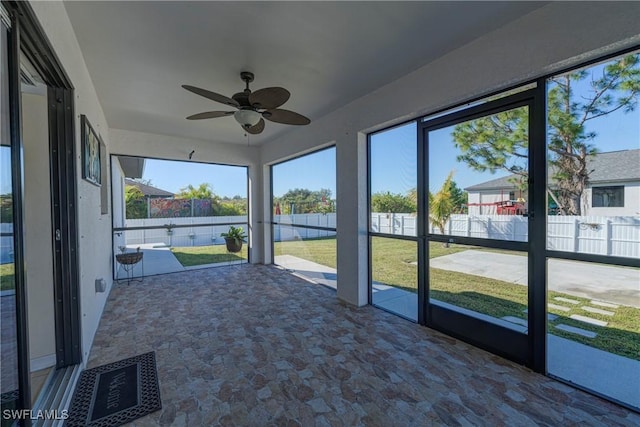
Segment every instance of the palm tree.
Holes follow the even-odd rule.
[[[186,187],[180,189],[180,193],[176,194],[176,198],[187,199],[212,199],[217,197],[213,192],[210,184],[206,183],[201,183],[197,188],[190,184]]]
[[[445,226],[456,207],[452,195],[453,171],[451,171],[439,191],[434,194],[429,193],[429,220],[432,225],[440,229],[441,234],[444,234],[444,230]]]

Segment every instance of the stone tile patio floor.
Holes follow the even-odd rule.
[[[177,425],[320,425],[400,425],[477,425],[500,426],[539,425],[640,425],[640,415],[531,371],[499,357],[370,306],[358,308],[340,302],[333,291],[307,282],[271,266],[245,265],[170,274],[145,278],[143,283],[114,285],[90,353],[89,368],[149,351],[156,350],[163,409],[133,422],[134,426]]]

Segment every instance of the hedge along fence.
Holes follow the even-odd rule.
[[[209,199],[169,199],[157,198],[155,199],[149,199],[149,205],[148,212],[150,218],[195,217],[204,217],[213,216],[214,213],[213,200]]]
[[[548,226],[547,249],[554,250],[636,258],[640,257],[640,217],[622,216],[611,217],[593,216],[548,216]],[[528,241],[528,217],[513,215],[472,215],[454,214],[446,224],[444,233],[449,235],[519,241]],[[395,214],[371,213],[371,231],[383,233],[416,236],[417,218],[415,214]],[[430,232],[434,234],[442,233],[438,228],[429,225]]]

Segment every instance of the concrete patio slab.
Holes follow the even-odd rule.
[[[337,290],[337,273],[336,269],[290,255],[279,255],[274,257],[274,263],[286,269],[297,273],[315,282],[332,288]]]
[[[143,260],[134,266],[132,272],[132,277],[138,278],[143,276],[143,267],[145,276],[171,273],[185,271],[185,269],[168,247],[164,246],[157,246],[157,244],[148,244],[144,245],[131,245],[127,247],[127,252],[134,252],[139,246],[143,254]],[[116,263],[118,280],[123,280],[127,278],[127,273],[121,266]]]
[[[606,302],[632,306],[640,308],[640,269],[604,265],[592,263],[552,259],[548,263],[548,288],[552,290],[586,298],[598,299]],[[453,254],[431,259],[430,263],[431,267],[485,277],[522,285],[527,285],[527,257],[523,256],[497,253],[490,253],[479,250],[468,250]]]

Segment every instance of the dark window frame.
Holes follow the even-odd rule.
[[[547,228],[547,218],[536,218],[530,213],[529,243],[531,243],[529,267],[532,283],[544,283],[544,287],[534,286],[529,296],[529,330],[531,350],[531,366],[533,370],[563,382],[568,381],[554,376],[547,371],[547,360],[546,337],[547,333],[546,310],[547,299],[546,286],[546,268],[531,268],[540,265],[541,261],[553,258],[640,268],[640,259],[612,256],[557,251],[546,248]],[[377,129],[367,134],[367,175],[369,183],[367,196],[368,212],[371,206],[371,171],[370,142],[373,135],[416,121],[420,139],[420,124],[433,118],[434,122],[442,117],[474,109],[480,101],[493,97],[500,97],[504,94],[536,83],[534,105],[538,112],[546,110],[547,94],[546,87],[548,79],[554,76],[595,65],[631,53],[638,52],[640,45],[634,46],[606,54],[578,64],[564,67],[556,71],[539,75],[532,79],[497,90],[488,92],[471,99],[460,101],[427,114]],[[547,197],[541,197],[546,191],[547,186],[546,133],[546,113],[538,114],[531,129],[530,138],[534,141],[545,140],[544,149],[539,149],[532,170],[533,181],[531,187],[532,192],[539,196],[535,201],[529,203],[529,207],[532,212],[547,212]],[[419,221],[417,237],[383,235],[372,232],[369,218],[368,230],[369,240],[368,250],[369,260],[369,304],[372,304],[372,249],[371,238],[377,236],[418,241],[419,284],[425,281],[425,268],[419,266],[427,257],[428,240],[423,225],[424,220]],[[427,314],[422,303],[426,298],[424,286],[418,286],[418,323],[424,325]],[[426,200],[419,200],[422,191],[418,190],[418,217],[429,209]],[[418,186],[424,181],[427,172],[418,166]],[[572,383],[575,387],[609,400],[609,397],[602,396],[596,391]],[[425,156],[424,149],[418,140],[418,158]],[[634,409],[621,402],[616,402],[623,406]],[[432,241],[437,236],[431,236]]]
[[[596,186],[591,188],[591,208],[621,208],[625,207],[625,185],[618,185],[616,186]],[[614,192],[613,202],[617,202],[621,204],[604,204],[604,195],[608,196],[612,192]],[[596,197],[596,192],[601,193],[597,195],[598,199]],[[598,204],[596,204],[596,200],[598,200]]]

